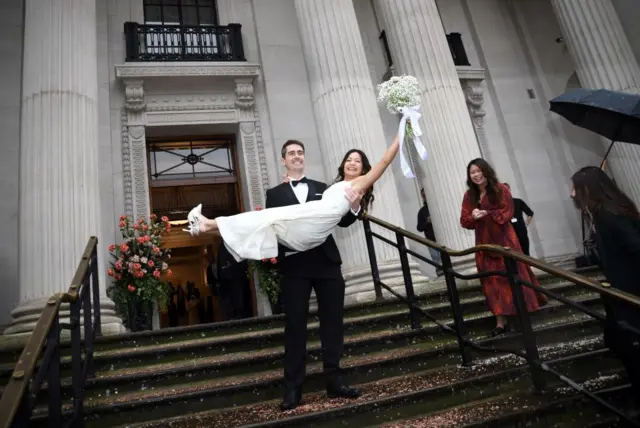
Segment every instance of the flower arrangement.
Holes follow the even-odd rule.
[[[407,75],[401,76],[393,76],[388,80],[378,85],[378,102],[384,103],[387,110],[393,114],[401,113],[402,117],[399,123],[398,134],[400,145],[399,149],[401,168],[406,178],[415,178],[407,160],[404,155],[402,148],[404,142],[405,136],[412,141],[420,158],[426,161],[427,157],[427,152],[419,137],[422,135],[419,123],[421,116],[419,112],[421,99],[419,83],[415,77]]]
[[[277,265],[278,261],[277,258],[266,259],[266,258],[259,261],[250,260],[249,263],[254,275],[254,277],[258,279],[258,284],[260,288],[267,296],[272,304],[277,304],[280,293],[280,284],[281,276],[279,268]],[[256,211],[262,210],[262,206],[257,206]]]
[[[378,101],[383,102],[390,113],[395,114],[400,113],[403,107],[412,107],[420,104],[420,90],[418,80],[412,76],[404,75],[402,76],[393,76],[388,80],[378,85]]]
[[[158,302],[161,308],[167,308],[169,294],[168,285],[160,279],[163,272],[168,276],[172,276],[172,271],[168,267],[167,261],[170,257],[170,250],[160,248],[161,238],[163,234],[170,232],[171,228],[168,218],[164,216],[159,219],[153,213],[149,220],[141,219],[134,223],[125,214],[119,218],[119,227],[123,240],[119,245],[113,244],[108,247],[109,251],[114,260],[110,262],[111,267],[107,270],[107,274],[113,278],[113,284],[106,290],[115,303],[120,313],[126,315],[129,308],[134,304]]]

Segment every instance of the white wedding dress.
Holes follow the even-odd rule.
[[[244,259],[259,260],[278,256],[278,243],[298,252],[306,251],[321,245],[328,237],[343,217],[350,210],[350,204],[345,195],[345,189],[351,186],[350,182],[343,181],[334,184],[326,189],[321,200],[311,201],[301,204],[287,206],[247,212],[232,216],[216,218],[217,226],[227,248],[238,262]]]

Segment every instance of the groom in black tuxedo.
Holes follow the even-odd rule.
[[[341,377],[339,365],[344,341],[343,320],[345,284],[341,271],[341,257],[333,236],[330,235],[322,245],[307,251],[297,253],[283,246],[279,248],[279,262],[282,275],[281,290],[286,322],[284,339],[285,345],[284,373],[285,389],[283,400],[280,406],[283,411],[294,409],[301,402],[301,388],[306,372],[306,362],[307,322],[311,289],[315,290],[318,304],[324,373],[326,377],[326,390],[329,397],[357,398],[360,394],[358,390],[348,386]],[[287,181],[266,191],[266,208],[287,206],[321,199],[327,184],[304,177],[304,145],[298,140],[288,140],[281,149],[282,162],[286,170]],[[343,217],[338,226],[347,227],[356,221],[361,198],[348,189],[344,195],[351,203],[352,211]]]

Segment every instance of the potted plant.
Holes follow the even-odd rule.
[[[153,305],[157,303],[163,310],[168,305],[169,290],[167,284],[160,278],[164,272],[169,278],[172,274],[167,262],[170,257],[170,249],[160,249],[162,235],[169,232],[171,228],[168,218],[164,216],[159,219],[153,213],[148,221],[143,218],[134,223],[130,218],[124,215],[120,217],[119,228],[123,239],[119,245],[113,244],[109,246],[109,251],[114,260],[110,262],[111,266],[106,273],[113,278],[113,283],[107,290],[109,296],[115,303],[119,314],[125,319],[127,327],[133,332],[152,329],[152,323]]]

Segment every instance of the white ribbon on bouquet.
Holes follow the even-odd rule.
[[[415,176],[411,169],[411,167],[404,154],[403,149],[407,120],[410,120],[413,134],[413,143],[419,156],[422,160],[426,160],[428,156],[427,151],[420,139],[422,132],[419,123],[419,119],[421,118],[420,105],[416,105],[411,107],[404,107],[399,110],[402,116],[399,126],[398,133],[400,158],[401,168],[403,173],[406,178],[415,178]]]

